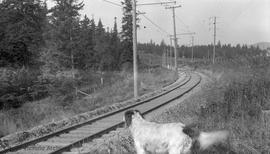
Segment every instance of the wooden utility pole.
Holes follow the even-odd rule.
[[[216,51],[215,45],[216,47],[216,17],[214,17],[214,23],[213,21],[214,29],[214,40],[213,53],[213,60],[212,61],[214,65],[215,62],[215,51],[216,53],[215,49]]]
[[[176,29],[175,14],[175,8],[182,7],[180,5],[178,6],[174,6],[166,7],[166,9],[172,9],[173,17],[173,22],[174,36],[173,34],[174,38],[174,48],[175,60],[174,58],[175,63],[174,70],[177,70],[177,56],[178,58],[177,53],[177,42],[176,33]]]
[[[133,0],[132,3],[132,15],[133,31],[133,64],[134,80],[134,98],[137,99],[138,97],[138,73],[137,56],[137,10],[137,0]],[[175,3],[175,1],[171,2],[167,2],[157,3],[153,3],[145,4],[147,3],[142,4],[138,4],[139,5],[157,5],[171,3]]]
[[[170,38],[170,45],[169,58],[169,68],[171,68],[173,63],[172,64],[172,59],[171,59],[173,54],[171,53],[173,53],[172,46],[172,40],[170,36],[169,40]]]
[[[173,45],[172,41],[175,40],[173,35],[169,35],[170,39],[170,48],[171,60],[170,58],[171,68],[174,69],[176,68],[173,66],[177,66],[176,62],[175,64],[175,59],[177,59],[177,58],[174,52],[175,52],[175,50],[173,51],[172,47],[173,48],[175,49],[175,47],[173,47]],[[178,39],[177,37],[176,39]]]
[[[137,0],[132,0],[132,10],[131,15],[132,13],[133,31],[133,65],[134,83],[134,98],[137,99],[138,97],[138,74],[137,57],[137,21],[136,23],[137,19],[137,6],[150,5],[161,5],[171,3],[176,3],[176,1],[163,2],[157,3],[149,3],[137,4]],[[119,4],[114,2],[112,2],[109,0],[103,0],[103,1],[111,4],[116,6],[123,7]],[[139,11],[139,14],[143,14],[145,13],[140,13]]]
[[[166,64],[166,68],[168,68],[169,64],[169,48],[167,46],[166,50],[167,56]]]
[[[172,7],[173,16],[173,20],[174,32],[174,45],[175,59],[175,68],[174,68],[176,71],[177,67],[177,45],[176,30],[175,15],[175,9],[176,8]]]
[[[136,0],[133,0],[132,7],[133,12],[131,13],[133,13],[132,17],[133,29],[133,65],[134,81],[134,98],[137,99],[138,95],[138,75],[137,58],[137,25],[136,20],[137,16],[136,7]]]
[[[167,68],[167,62],[168,62],[167,58],[168,56],[167,47],[164,47],[163,51],[165,52],[165,68]]]
[[[191,60],[193,63],[194,59],[194,49],[193,51],[194,45],[194,36],[192,34],[192,60]]]

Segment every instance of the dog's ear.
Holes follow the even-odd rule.
[[[192,124],[188,125],[183,128],[183,132],[189,136],[189,137],[193,139],[197,139],[199,137],[200,133],[197,128],[197,124]]]
[[[144,117],[140,111],[138,110],[134,110],[134,112],[139,114],[143,119]]]
[[[138,114],[143,118],[144,118],[140,111],[138,110],[129,110],[127,111],[126,111],[124,115],[124,120],[127,128],[128,127],[132,124],[132,119],[133,115]]]
[[[199,140],[198,142],[199,135],[200,137],[200,132],[197,127],[199,126],[196,124],[189,124],[191,125],[186,125],[183,129],[182,131],[192,139],[192,145],[190,149],[191,154],[196,154],[200,152],[201,146]]]
[[[127,111],[126,111],[124,115],[124,120],[127,128],[128,127],[131,125],[132,121],[132,117],[135,113],[135,111],[133,110],[129,110]]]

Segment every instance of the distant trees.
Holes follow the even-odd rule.
[[[261,55],[266,55],[266,50],[261,50],[257,47],[250,46],[237,44],[236,46],[232,46],[231,44],[221,44],[221,42],[218,42],[216,48],[216,57],[229,59],[241,56],[249,57]],[[147,43],[139,43],[138,45],[138,49],[140,52],[149,53],[161,56],[162,56],[167,48],[168,51],[170,47],[163,42],[165,41],[163,41],[159,44],[153,43],[153,41],[151,41]],[[193,47],[194,55],[195,58],[210,58],[212,57],[213,49],[213,45],[197,45]],[[178,55],[182,55],[184,53],[185,58],[191,58],[192,54],[191,55],[192,47],[188,46],[182,46],[178,48]]]
[[[151,39],[150,42],[146,43],[138,43],[138,50],[141,51],[146,52],[144,53],[149,53],[161,56],[166,48],[167,48],[168,50],[169,46],[165,44],[164,40],[162,40],[160,44],[158,44],[154,43]]]
[[[266,53],[266,51],[260,49],[256,47],[256,48],[252,46],[248,47],[247,45],[242,45],[238,44],[235,46],[230,45],[232,44],[223,44],[223,45],[219,42],[216,47],[216,57],[229,59],[234,58],[241,56],[249,57],[261,55],[265,55]],[[198,46],[194,46],[194,57],[197,58],[211,58],[213,53],[213,45],[196,45]],[[183,52],[185,53],[185,57],[190,58],[191,58],[191,47],[183,46],[181,46],[178,51],[181,53]]]
[[[122,38],[118,31],[116,18],[112,19],[112,23],[114,23],[114,27],[105,29],[101,19],[96,23],[94,19],[89,19],[86,15],[81,18],[79,11],[83,8],[84,4],[81,0],[53,0],[56,4],[50,9],[47,8],[46,1],[40,0],[3,0],[0,4],[0,76],[0,109],[2,108],[19,106],[25,102],[43,98],[49,95],[54,95],[59,93],[63,94],[63,90],[67,90],[70,94],[74,92],[74,85],[79,84],[79,81],[70,78],[72,68],[78,72],[90,70],[97,71],[111,71],[120,69],[123,62],[132,60],[132,43]]]

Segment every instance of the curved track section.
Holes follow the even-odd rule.
[[[122,127],[124,123],[122,122],[124,112],[129,109],[136,109],[140,110],[144,115],[162,106],[167,104],[189,92],[199,84],[202,78],[197,74],[193,73],[186,73],[186,77],[176,84],[173,84],[159,94],[150,98],[138,102],[138,103],[130,105],[124,108],[99,116],[88,121],[50,134],[44,136],[40,138],[34,139],[25,143],[0,151],[0,154],[4,153],[13,154],[57,154],[62,153],[67,154],[73,152],[69,152],[72,148],[80,146],[83,143],[88,142],[119,127]]]

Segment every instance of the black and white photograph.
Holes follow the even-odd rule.
[[[0,154],[270,154],[270,0],[265,0],[0,0]]]

